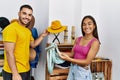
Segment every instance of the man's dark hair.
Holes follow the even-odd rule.
[[[32,10],[33,11],[32,7],[30,5],[26,4],[24,6],[23,4],[20,8],[20,12],[23,8],[27,8]]]

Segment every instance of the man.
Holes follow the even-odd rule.
[[[44,37],[48,35],[48,32],[45,30],[34,42],[34,40],[30,31],[26,26],[28,26],[32,18],[33,10],[31,6],[29,5],[22,5],[20,8],[19,12],[18,13],[18,17],[19,15],[18,21],[16,21],[7,26],[3,31],[4,51],[5,49],[4,54],[5,56],[3,70],[3,79],[6,80],[30,80],[30,72],[29,55],[29,51],[30,47],[34,48],[38,45],[39,45],[41,41],[42,41]]]

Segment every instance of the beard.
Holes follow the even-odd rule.
[[[22,20],[26,18],[23,18],[19,17],[19,20],[21,24],[27,26],[25,27],[29,26],[30,22],[30,20],[28,18],[29,22],[28,23],[24,23]]]

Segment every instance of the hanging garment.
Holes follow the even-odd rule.
[[[36,52],[36,56],[34,60],[30,62],[31,69],[32,68],[36,68],[37,66],[40,54],[41,52],[39,44],[38,46],[34,48]],[[37,29],[36,28],[32,28],[32,35],[34,39],[37,39],[38,37]]]
[[[2,30],[11,23],[9,21],[6,17],[0,17],[0,28],[2,28]]]
[[[59,64],[64,62],[64,60],[62,60],[59,56],[60,51],[58,49],[57,44],[53,43],[51,43],[50,46],[49,46],[46,48],[45,48],[47,52],[47,62],[48,72],[51,74],[53,72],[54,64]]]

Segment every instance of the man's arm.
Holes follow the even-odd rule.
[[[11,80],[22,80],[21,77],[18,72],[16,65],[15,56],[14,55],[15,43],[8,42],[4,42],[4,48],[6,52],[6,55],[9,67],[10,67],[13,77],[12,76],[13,79]]]

